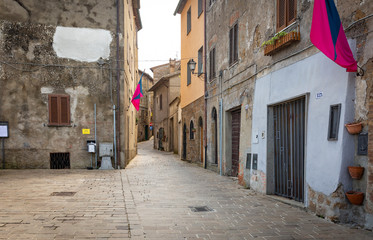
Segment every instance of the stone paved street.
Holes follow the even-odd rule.
[[[0,170],[0,239],[177,239],[373,239],[373,233],[328,222],[298,208],[279,202],[274,199],[243,188],[230,178],[220,176],[215,173],[181,161],[174,155],[153,150],[151,142],[139,143],[138,155],[125,170],[106,171],[86,170]],[[196,208],[206,206],[210,211],[195,212]]]

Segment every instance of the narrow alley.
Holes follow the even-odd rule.
[[[332,223],[298,208],[280,202],[272,198],[241,187],[231,178],[214,173],[178,159],[177,155],[152,149],[152,141],[139,143],[138,156],[123,170],[106,171],[92,170],[0,170],[0,239],[352,239],[373,239],[373,233],[368,231]]]

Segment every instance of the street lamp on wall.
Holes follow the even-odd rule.
[[[188,67],[191,73],[195,75],[202,76],[200,75],[204,74],[206,73],[200,72],[196,73],[194,72],[196,68],[197,63],[192,59],[190,59],[187,64],[188,64]]]

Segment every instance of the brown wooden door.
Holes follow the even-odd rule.
[[[238,176],[239,166],[239,155],[240,135],[240,127],[241,111],[240,110],[232,112],[232,172],[232,176]]]

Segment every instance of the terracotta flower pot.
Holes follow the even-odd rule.
[[[345,126],[347,130],[350,134],[357,134],[361,132],[362,128],[362,124],[360,123],[351,123],[349,124],[345,124]]]
[[[347,197],[351,204],[358,205],[362,205],[364,198],[364,193],[360,192],[353,191],[349,191],[345,193]]]
[[[351,177],[354,179],[360,180],[361,179],[364,172],[364,167],[352,166],[348,166],[348,169]]]

